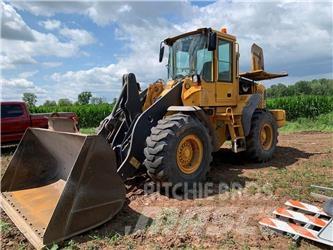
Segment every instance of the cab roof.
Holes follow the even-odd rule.
[[[212,31],[217,33],[217,35],[221,37],[225,37],[234,40],[236,40],[236,37],[232,35],[215,30],[214,30],[210,28],[199,28],[199,29],[185,33],[179,35],[174,37],[164,39],[164,43],[167,45],[171,46],[175,41],[179,39],[190,35],[199,34],[208,34],[208,32]]]

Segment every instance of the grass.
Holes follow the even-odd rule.
[[[96,128],[90,128],[92,127],[88,128],[80,128],[80,132],[84,134],[93,135],[91,134],[96,134]]]
[[[296,168],[275,168],[271,167],[268,171],[258,171],[250,175],[255,179],[256,179],[256,183],[260,186],[266,185],[269,181],[269,191],[276,196],[281,197],[289,197],[294,199],[303,200],[313,201],[315,200],[311,194],[311,192],[319,191],[309,186],[312,184],[314,184],[333,188],[333,176],[327,173],[332,170],[333,166],[332,159],[326,158],[319,161],[306,161],[300,166]],[[327,192],[326,195],[332,196],[333,192]]]
[[[89,236],[93,241],[103,241],[108,244],[106,245],[116,246],[123,238],[123,236],[116,232],[111,232],[105,235],[94,234]]]
[[[0,220],[0,231],[3,235],[3,233],[8,233],[11,229],[11,228],[10,224],[5,222],[2,220]]]
[[[283,133],[301,132],[306,131],[312,131],[329,132],[333,132],[333,112],[329,112],[331,113],[320,115],[315,119],[309,118],[299,118],[293,121],[288,121],[285,126],[279,129],[280,132]],[[89,127],[91,128],[81,128],[80,131],[81,133],[90,135],[96,133],[96,128],[95,128]]]
[[[306,118],[299,118],[293,121],[291,121],[287,122],[285,126],[279,129],[280,132],[284,133],[288,133],[306,131],[314,131],[329,132],[333,132],[333,112],[331,112],[327,114],[319,115],[316,119]]]

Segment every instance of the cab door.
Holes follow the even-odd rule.
[[[217,62],[216,65],[216,75],[217,73],[216,80],[216,101],[218,105],[223,106],[231,106],[236,105],[237,90],[235,87],[235,83],[236,81],[234,72],[235,68],[235,64],[234,62],[235,58],[234,47],[235,45],[233,41],[222,38],[218,38],[216,53]]]

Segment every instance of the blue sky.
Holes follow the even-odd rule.
[[[240,46],[242,71],[249,69],[250,45],[255,42],[264,48],[266,70],[275,72],[284,71],[289,72],[289,77],[265,83],[269,85],[278,82],[290,83],[303,79],[307,80],[320,77],[332,78],[332,57],[333,27],[332,2],[308,2],[296,3],[280,1],[243,2],[239,1],[195,2],[186,1],[178,2],[122,2],[102,2],[30,1],[1,2],[1,83],[3,100],[20,100],[23,92],[35,92],[41,105],[45,100],[57,100],[61,98],[68,98],[74,101],[81,91],[91,91],[94,96],[102,97],[110,101],[120,93],[122,73],[132,72],[136,74],[138,79],[144,86],[160,78],[166,78],[165,61],[162,65],[158,63],[158,50],[160,41],[167,37],[202,27],[211,27],[217,30],[226,25],[229,32],[237,36]]]

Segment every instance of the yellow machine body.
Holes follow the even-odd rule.
[[[181,97],[183,106],[194,106],[199,107],[211,113],[211,123],[216,132],[215,134],[218,138],[218,143],[221,147],[225,141],[229,139],[233,141],[237,138],[244,137],[244,133],[241,120],[244,108],[253,94],[260,94],[260,101],[257,108],[266,109],[266,103],[265,88],[263,84],[255,81],[260,80],[267,80],[275,78],[287,76],[287,73],[271,73],[264,71],[264,62],[262,49],[258,45],[253,44],[251,50],[251,71],[243,73],[239,73],[239,57],[238,44],[235,36],[218,31],[214,31],[217,35],[217,39],[231,43],[231,81],[219,81],[218,74],[219,53],[218,49],[214,50],[211,70],[212,78],[210,82],[201,79],[200,83],[193,81],[192,77],[185,77],[182,82],[182,92]],[[151,84],[148,89],[147,97],[144,108],[147,109],[156,99],[165,95],[177,82],[177,80],[170,80],[164,86],[159,82]],[[284,126],[286,119],[285,111],[280,109],[269,110],[276,120],[278,127]],[[242,88],[241,78],[252,82],[247,92],[243,94],[240,88]],[[186,33],[171,39],[174,40],[194,34],[199,33],[200,29],[195,32]],[[224,124],[228,126],[221,126]]]

